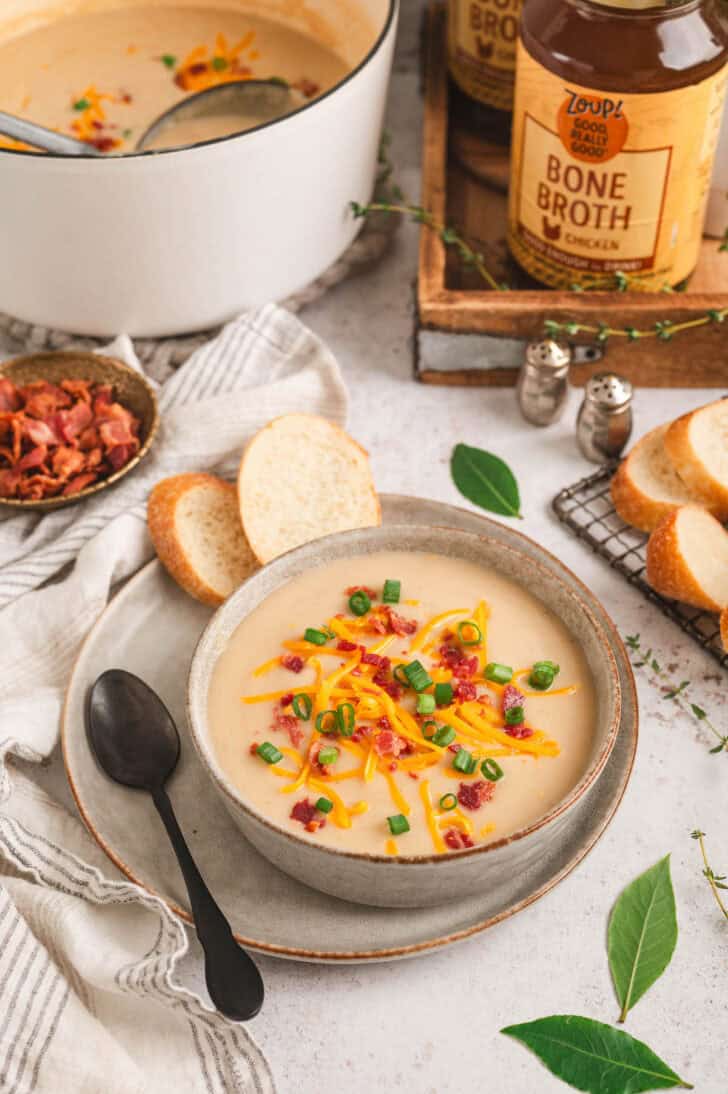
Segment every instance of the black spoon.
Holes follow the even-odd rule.
[[[253,1018],[261,1009],[264,993],[261,976],[250,956],[237,945],[228,922],[210,893],[191,855],[176,819],[164,786],[177,764],[180,752],[180,740],[174,721],[159,697],[140,678],[126,671],[114,669],[99,675],[90,692],[87,713],[88,733],[95,756],[106,774],[123,785],[149,792],[167,830],[186,883],[198,936],[204,951],[206,982],[211,999],[219,1011],[231,1019],[243,1021]]]

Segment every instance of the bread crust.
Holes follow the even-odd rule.
[[[667,515],[652,533],[647,545],[647,581],[654,590],[664,596],[695,607],[715,612],[724,607],[707,594],[694,576],[689,563],[681,551],[677,526],[682,514],[691,509],[702,511],[696,506],[682,506]],[[701,510],[709,517],[707,510]],[[718,528],[723,527],[716,521]]]
[[[239,467],[237,479],[237,489],[241,520],[246,537],[254,555],[262,566],[276,556],[265,551],[256,534],[250,512],[250,502],[245,500],[245,477],[251,455],[255,452],[255,445],[265,440],[268,432],[273,430],[283,421],[299,420],[303,434],[307,422],[323,423],[340,437],[344,446],[354,448],[366,463],[369,474],[369,482],[366,492],[367,500],[366,504],[371,506],[372,513],[375,517],[373,525],[381,524],[381,503],[375,488],[368,462],[369,452],[337,424],[321,416],[302,413],[295,413],[279,416],[268,423],[250,440],[243,453]]]
[[[711,511],[722,522],[728,521],[728,485],[721,483],[699,457],[694,447],[691,434],[692,429],[696,427],[700,416],[715,409],[719,403],[712,403],[681,416],[669,426],[664,440],[665,450],[674,467],[687,486]]]
[[[203,488],[236,495],[235,486],[210,474],[202,473],[184,473],[159,481],[149,495],[147,510],[147,524],[158,558],[170,575],[190,596],[207,605],[217,608],[226,598],[201,578],[183,548],[176,530],[176,512],[179,502],[190,489]]]

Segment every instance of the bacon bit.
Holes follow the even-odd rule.
[[[385,669],[388,671],[391,665],[390,659],[375,653],[363,652],[361,659],[361,663],[371,665]]]
[[[289,706],[292,704],[294,697],[293,693],[288,693],[280,698],[280,706],[283,707]]]
[[[338,641],[336,648],[338,651],[347,652],[354,652],[359,648],[356,643],[343,639]]]
[[[484,780],[480,780],[470,783],[460,783],[457,797],[459,802],[463,807],[473,811],[478,810],[482,805],[491,800],[495,790],[495,783]]]
[[[298,719],[291,715],[287,715],[280,712],[275,712],[272,729],[287,732],[292,744],[294,748],[298,747],[304,736],[304,732]]]
[[[402,695],[402,688],[396,681],[392,681],[383,685],[382,684],[383,689],[389,697],[396,701],[400,699]]]
[[[459,742],[454,742],[448,746],[447,746],[449,751],[456,753],[460,751],[462,746]]]
[[[316,819],[317,813],[316,807],[308,797],[295,803],[292,808],[290,815],[291,818],[300,822],[306,827]]]
[[[370,587],[362,585],[356,585],[345,588],[345,593],[348,598],[358,592],[363,592],[372,600],[376,599],[377,595],[377,591]]]
[[[508,684],[504,689],[502,695],[501,708],[504,713],[513,707],[519,706],[523,706],[525,702],[525,697],[523,693],[512,684]]]
[[[449,848],[455,850],[473,847],[474,843],[471,837],[466,833],[462,832],[458,829],[454,828],[449,828],[444,835],[444,841]]]
[[[320,92],[320,85],[305,77],[302,77],[301,79],[291,85],[295,90],[300,90],[304,97],[310,99]]]
[[[113,389],[108,385],[97,385],[82,379],[64,379],[57,385],[41,380],[18,387],[5,377],[0,384],[0,437],[8,442],[0,448],[0,458],[10,466],[0,479],[0,496],[34,500],[59,495],[72,495],[124,466],[140,448],[139,421],[128,409],[113,401]],[[121,423],[125,444],[111,443],[112,436],[102,437],[103,425],[110,421]]]
[[[387,608],[386,611],[388,616],[389,628],[391,632],[401,637],[412,635],[417,631],[418,625],[416,621],[406,619],[391,608]]]
[[[439,648],[438,652],[441,660],[447,667],[452,667],[457,664],[464,658],[461,650],[452,646],[444,645]]]
[[[459,702],[466,702],[475,700],[477,696],[477,691],[476,686],[472,682],[460,681],[454,689],[454,695]]]
[[[452,666],[452,670],[455,677],[459,679],[469,679],[478,671],[479,665],[478,658],[474,656],[472,657],[464,657]]]
[[[381,756],[390,755],[396,758],[408,750],[409,742],[399,736],[390,729],[382,729],[374,740],[374,750]]]
[[[506,734],[517,739],[527,739],[534,735],[534,730],[521,723],[520,725],[507,725],[503,727]]]
[[[302,658],[296,655],[288,654],[281,657],[281,665],[288,670],[297,674],[303,670],[304,666],[304,662]]]
[[[249,750],[251,755],[257,755],[257,750],[259,746],[259,743],[254,741],[251,745]]]
[[[409,777],[415,780],[419,780],[419,774],[414,771],[409,770],[408,773]]]
[[[392,772],[396,771],[398,769],[398,765],[396,761],[392,761],[388,766],[389,771]]]
[[[388,716],[384,715],[379,718],[377,722],[377,726],[384,730],[391,730],[392,728],[391,722]]]

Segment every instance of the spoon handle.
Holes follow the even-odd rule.
[[[199,938],[205,954],[205,974],[209,994],[217,1009],[229,1018],[242,1021],[252,1018],[260,1011],[263,998],[263,986],[259,971],[249,955],[238,945],[232,933],[229,923],[210,893],[194,861],[177,821],[169,797],[161,785],[152,792],[154,803],[167,831],[184,877]]]
[[[96,156],[102,155],[94,146],[67,136],[7,113],[0,111],[0,134],[7,136],[53,153],[67,155]]]

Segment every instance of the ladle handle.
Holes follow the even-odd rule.
[[[250,957],[237,943],[226,918],[213,898],[196,865],[177,822],[171,803],[165,790],[161,786],[152,793],[153,800],[167,831],[184,877],[199,938],[205,954],[205,966],[206,982],[211,999],[219,1011],[228,1017],[240,1021],[253,1018],[259,1011],[262,1005],[264,990],[259,971]]]
[[[68,155],[98,156],[102,154],[92,145],[72,138],[10,114],[0,111],[0,133],[13,139],[23,142],[52,153]]]

